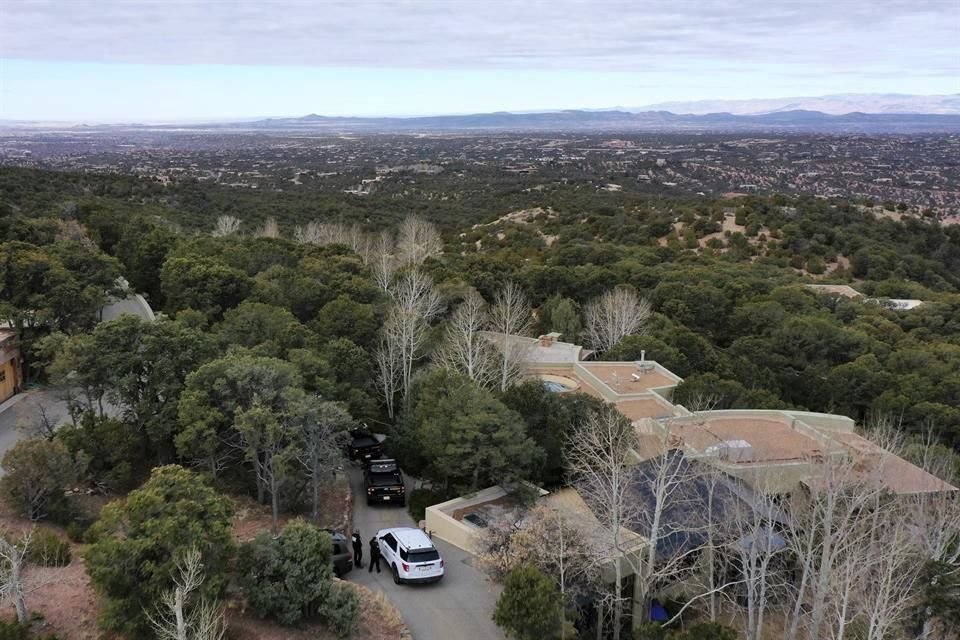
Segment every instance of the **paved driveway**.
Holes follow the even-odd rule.
[[[402,614],[413,635],[414,640],[504,640],[504,636],[491,619],[499,588],[488,580],[482,573],[469,564],[470,555],[440,540],[433,540],[444,560],[445,576],[439,583],[428,585],[395,585],[388,567],[380,574],[368,572],[368,540],[381,528],[399,526],[416,526],[406,509],[394,506],[366,506],[361,470],[351,467],[349,474],[355,500],[353,521],[364,540],[364,569],[353,569],[345,578],[385,593]]]
[[[35,389],[15,396],[0,406],[0,458],[21,439],[28,436],[30,427],[35,427],[41,421],[41,414],[45,413],[46,417],[51,423],[59,425],[70,420],[66,405],[55,390],[47,389]],[[20,425],[28,427],[28,431],[21,430]],[[0,468],[0,476],[4,472]]]

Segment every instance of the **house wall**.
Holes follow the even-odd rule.
[[[19,390],[21,383],[20,355],[19,350],[10,346],[8,341],[7,345],[0,346],[0,403],[12,397]]]

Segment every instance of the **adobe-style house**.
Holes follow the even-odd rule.
[[[20,352],[18,347],[15,333],[11,329],[0,328],[0,402],[4,402],[15,394],[20,391],[22,384],[22,373]]]
[[[672,506],[661,514],[670,532],[660,531],[656,547],[669,554],[678,549],[696,558],[696,520],[707,514],[722,520],[728,512],[750,509],[770,522],[769,540],[782,544],[774,528],[789,519],[791,498],[817,489],[827,462],[853,462],[856,473],[894,497],[960,491],[955,487],[856,433],[854,420],[844,416],[795,410],[715,410],[692,412],[673,401],[673,392],[682,379],[643,353],[637,362],[588,361],[590,352],[577,345],[561,342],[555,333],[535,339],[484,333],[485,337],[498,344],[523,351],[526,377],[539,380],[554,393],[586,393],[612,405],[631,422],[638,436],[630,492],[638,514],[652,512],[649,472],[665,462],[690,470],[675,490],[684,492],[683,509]],[[471,552],[481,524],[455,515],[473,511],[484,516],[503,500],[508,491],[497,487],[428,508],[426,525],[436,536]],[[587,523],[595,519],[590,506],[575,487],[567,487],[539,498],[552,509],[570,512]],[[649,525],[640,518],[626,522],[620,531],[628,548],[623,557],[642,553],[649,535]],[[625,579],[633,573],[629,562],[610,559],[621,565]],[[641,606],[630,580],[626,590],[634,595],[634,608]],[[710,500],[706,501],[705,478],[712,478]],[[637,621],[644,615],[635,608]]]

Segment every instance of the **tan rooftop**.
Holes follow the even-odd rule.
[[[653,395],[620,401],[615,404],[616,408],[632,422],[635,422],[644,418],[661,418],[671,416],[673,412],[672,405],[665,401]]]
[[[677,377],[669,375],[667,371],[654,363],[646,363],[643,368],[636,363],[604,362],[586,362],[579,365],[594,376],[618,395],[641,393],[657,388],[674,386],[681,380]]]
[[[846,446],[853,455],[864,461],[865,472],[874,471],[879,474],[879,480],[887,489],[897,494],[912,494],[947,491],[955,491],[957,488],[925,471],[921,468],[887,451],[858,434],[850,432],[838,432],[831,435]]]
[[[669,427],[672,435],[682,438],[683,444],[699,452],[718,451],[727,443],[745,441],[750,447],[749,457],[741,457],[738,462],[766,463],[781,461],[803,461],[823,455],[825,447],[815,439],[793,428],[788,418],[735,416],[700,417],[687,421],[679,421]]]

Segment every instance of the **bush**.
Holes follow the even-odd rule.
[[[292,625],[320,610],[330,591],[332,576],[332,540],[329,534],[301,520],[287,525],[276,539],[265,533],[241,547],[238,559],[238,571],[242,588],[251,607],[258,616],[275,619],[283,624]]]
[[[74,466],[69,453],[62,443],[41,438],[28,438],[20,441],[4,455],[0,463],[5,473],[0,482],[0,492],[8,503],[33,522],[63,509],[64,488],[75,479]]]
[[[66,528],[66,532],[68,539],[72,542],[79,544],[83,543],[85,540],[85,535],[89,527],[89,526],[76,520],[69,522]]]
[[[446,498],[443,493],[434,490],[421,488],[412,490],[408,499],[408,509],[415,522],[418,523],[425,518],[425,511],[427,507],[443,502]]]
[[[656,623],[649,623],[638,626],[634,630],[633,640],[738,640],[738,634],[734,629],[718,623],[706,622],[690,626],[685,630],[669,630]]]
[[[493,617],[494,622],[503,629],[508,637],[518,640],[544,640],[554,638],[559,634],[564,624],[564,612],[562,596],[553,580],[536,567],[526,564],[511,571],[504,582],[504,589],[497,601]]]
[[[330,630],[334,632],[339,638],[347,638],[354,634],[358,628],[361,609],[361,602],[359,593],[352,587],[347,584],[327,582],[327,591],[319,607],[318,613]]]
[[[37,529],[32,535],[28,553],[28,557],[31,563],[41,566],[56,567],[62,567],[68,565],[71,560],[71,553],[69,543],[52,531],[45,529]]]

